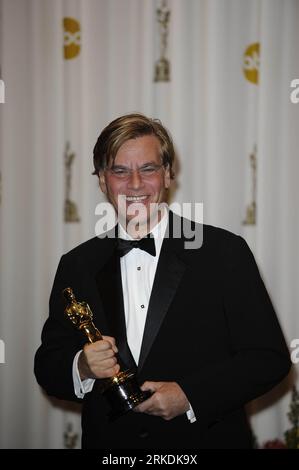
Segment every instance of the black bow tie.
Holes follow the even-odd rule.
[[[156,256],[156,252],[154,238],[150,237],[145,237],[138,240],[125,240],[121,238],[117,238],[117,251],[120,257],[121,257],[127,254],[130,250],[134,248],[138,248],[147,252],[152,256]]]

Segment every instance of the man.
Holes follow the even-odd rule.
[[[83,399],[82,424],[82,444],[84,448],[251,448],[251,436],[244,409],[246,403],[268,391],[288,373],[290,366],[289,354],[274,311],[251,252],[242,238],[219,228],[193,224],[194,234],[197,228],[203,230],[203,244],[197,248],[189,247],[183,230],[185,221],[162,206],[173,175],[174,150],[170,136],[160,122],[136,113],[117,118],[103,130],[94,149],[94,167],[100,186],[118,215],[117,238],[111,236],[112,231],[84,243],[61,258],[50,299],[50,314],[42,332],[42,344],[36,354],[35,371],[38,382],[49,394],[67,400]],[[101,380],[119,373],[120,368],[135,370],[142,390],[150,390],[152,395],[132,411],[114,421],[108,420],[109,406],[97,387]],[[77,299],[88,302],[94,315],[94,323],[104,336],[103,340],[88,345],[83,334],[75,329],[64,314],[65,304],[62,297],[62,289],[71,286]],[[152,241],[147,253],[140,244],[150,232]],[[183,228],[178,236],[177,227]]]

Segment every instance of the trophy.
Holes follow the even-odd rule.
[[[151,396],[151,391],[142,391],[139,386],[134,373],[129,370],[121,371],[116,375],[109,378],[101,379],[101,383],[102,387],[101,392],[107,400],[111,408],[109,415],[110,419],[115,419],[121,416]],[[87,337],[89,344],[103,339],[101,334],[92,321],[93,315],[89,305],[85,302],[78,302],[71,288],[69,287],[63,290],[63,294],[68,303],[65,309],[65,313],[78,330],[83,332]]]
[[[247,206],[246,213],[246,217],[244,221],[243,220],[243,225],[256,225],[256,214],[257,210],[256,201],[256,188],[257,178],[256,174],[257,166],[257,149],[255,144],[253,152],[250,156],[250,160],[252,175],[252,202]]]
[[[155,71],[154,82],[166,82],[170,81],[170,65],[169,61],[166,57],[167,42],[168,34],[168,25],[170,18],[170,11],[167,6],[166,0],[163,0],[161,6],[156,10],[157,14],[157,19],[159,24],[160,30],[160,59],[156,62],[155,67]]]
[[[77,205],[70,199],[72,174],[71,170],[73,162],[74,162],[75,154],[70,152],[70,144],[71,143],[67,142],[64,156],[65,162],[65,179],[66,193],[64,209],[64,222],[80,222],[80,218],[78,212]]]

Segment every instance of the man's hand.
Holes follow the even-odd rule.
[[[189,410],[189,403],[185,394],[179,385],[175,382],[153,382],[147,381],[140,387],[144,391],[149,390],[154,392],[152,396],[141,404],[134,408],[134,411],[162,417],[164,420],[170,420],[179,415],[183,414]]]
[[[103,340],[100,340],[94,343],[88,344],[85,345],[78,359],[78,367],[81,380],[89,378],[99,379],[111,377],[119,373],[120,367],[115,356],[118,351],[113,337],[103,336]]]

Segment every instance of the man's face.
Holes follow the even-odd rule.
[[[146,135],[135,139],[131,139],[125,142],[119,149],[116,155],[114,162],[110,162],[109,169],[105,170],[100,173],[100,187],[114,207],[119,217],[127,223],[134,218],[134,221],[138,221],[140,225],[148,224],[151,217],[151,223],[155,218],[156,213],[154,203],[164,202],[164,197],[165,189],[169,187],[170,183],[170,175],[169,168],[162,166],[162,161],[160,155],[160,144],[158,139],[152,135]],[[120,194],[124,196],[123,203],[118,204]]]

